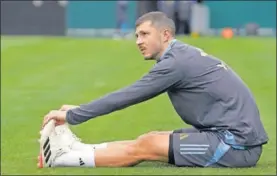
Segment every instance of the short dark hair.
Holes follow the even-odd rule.
[[[147,21],[149,21],[156,27],[164,27],[169,29],[173,36],[175,36],[175,32],[176,30],[174,21],[168,17],[165,13],[158,11],[153,11],[155,12],[150,12],[143,15],[137,19],[135,24],[136,26],[136,27]]]

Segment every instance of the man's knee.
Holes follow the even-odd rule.
[[[138,137],[137,138],[132,145],[135,149],[135,152],[140,153],[145,153],[150,152],[153,147],[155,144],[154,139],[155,141],[155,135],[156,137],[157,133],[153,131],[154,132],[151,132],[141,135]]]
[[[168,134],[168,135],[174,132],[173,130],[171,131],[152,131],[148,133],[147,133],[143,135],[153,134],[160,135],[164,135]]]
[[[131,155],[135,156],[144,160],[149,160],[162,156],[167,156],[168,152],[169,142],[169,133],[168,135],[164,134],[162,135],[156,132],[149,132],[138,137],[133,143],[129,145],[128,149],[128,153]]]
[[[162,133],[159,131],[151,131],[149,132],[144,134],[138,137],[140,138],[140,137],[148,135],[157,134]]]
[[[147,149],[148,148],[152,147],[152,145],[155,145],[155,141],[154,143],[156,137],[158,134],[158,132],[157,131],[153,131],[148,133],[147,133],[139,136],[136,140],[136,143],[139,147]]]
[[[126,151],[130,157],[131,156],[141,159],[140,160],[146,159],[144,157],[149,151],[146,149],[149,147],[149,143],[151,145],[150,139],[153,134],[149,133],[148,133],[140,136],[127,146]]]

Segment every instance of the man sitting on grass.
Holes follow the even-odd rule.
[[[155,60],[156,63],[149,73],[133,84],[88,103],[77,106],[64,106],[59,110],[54,110],[45,115],[43,125],[49,129],[49,133],[43,133],[44,137],[41,141],[41,153],[39,157],[39,167],[63,167],[67,166],[86,167],[116,167],[133,166],[143,161],[163,161],[177,166],[206,167],[248,167],[255,166],[262,154],[262,145],[267,143],[268,137],[260,119],[259,111],[253,96],[245,84],[235,72],[222,61],[206,53],[200,49],[189,45],[175,39],[175,26],[173,21],[161,12],[150,12],[140,17],[136,22],[136,44],[146,60]],[[66,124],[75,125],[85,122],[90,119],[110,113],[145,101],[166,92],[167,93],[176,111],[185,123],[190,125],[194,128],[162,132],[153,132],[141,135],[136,140],[109,142],[96,145],[85,144],[75,139],[73,134]]]

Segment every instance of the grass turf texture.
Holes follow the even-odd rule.
[[[2,37],[1,42],[1,168],[1,174],[88,174],[92,175],[109,174],[115,175],[124,174],[133,175],[137,174],[152,175],[189,175],[194,174],[225,175],[246,174],[250,175],[261,174],[276,174],[276,59],[276,38],[236,38],[229,40],[218,38],[180,38],[188,43],[195,45],[220,58],[232,67],[242,78],[252,90],[259,106],[262,118],[270,139],[269,143],[264,147],[264,151],[258,164],[255,168],[239,169],[191,168],[179,168],[158,162],[144,162],[134,167],[128,168],[60,168],[38,169],[36,165],[39,146],[37,141],[43,117],[49,110],[58,108],[63,104],[78,104],[88,102],[110,92],[132,83],[144,75],[155,63],[151,61],[144,61],[137,49],[134,41],[116,41],[104,39],[49,38],[35,37]],[[77,126],[73,126],[72,130],[86,143],[97,143],[117,140],[134,139],[141,134],[154,130],[169,130],[187,127],[174,111],[166,94],[149,101],[108,115],[104,117],[99,117]]]

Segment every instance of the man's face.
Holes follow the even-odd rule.
[[[156,28],[152,25],[150,21],[147,21],[143,23],[136,27],[136,44],[137,44],[139,49],[146,60],[153,59],[157,59],[162,51],[162,44],[163,38],[161,34],[161,31]]]

